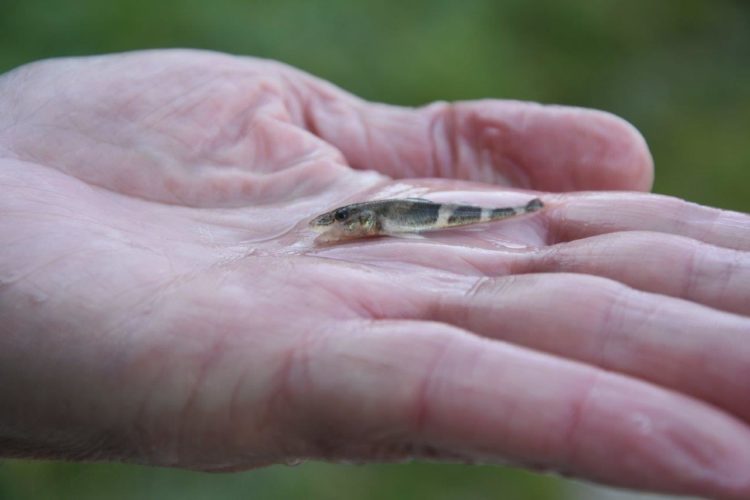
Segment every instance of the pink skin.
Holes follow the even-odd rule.
[[[304,73],[274,62],[192,51],[159,51],[35,63],[0,77],[0,449],[5,456],[117,460],[211,470],[241,469],[302,458],[378,461],[411,457],[515,463],[633,488],[731,498],[750,496],[750,217],[638,192],[650,188],[653,168],[645,143],[635,130],[618,118],[597,111],[488,100],[408,109],[364,102]],[[522,203],[539,194],[547,206],[543,212],[505,222],[429,234],[422,240],[379,238],[322,246],[306,225],[313,216],[344,204],[379,197],[414,196],[498,206]],[[632,192],[573,192],[607,189]]]

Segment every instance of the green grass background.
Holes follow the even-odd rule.
[[[0,0],[0,72],[39,58],[161,47],[196,47],[278,59],[311,72],[368,99],[416,106],[436,99],[451,100],[491,97],[520,99],[601,108],[625,117],[643,132],[653,152],[657,168],[655,191],[725,208],[750,210],[750,2],[691,0],[521,0],[347,1],[131,0],[95,1]],[[190,499],[195,498],[468,499],[562,499],[565,481],[502,468],[428,464],[357,466],[308,464],[293,468],[281,466],[240,474],[215,475],[117,465],[83,465],[12,461],[0,465],[0,498],[131,498]]]

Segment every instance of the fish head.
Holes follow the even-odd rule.
[[[375,227],[376,217],[372,211],[352,206],[345,206],[320,215],[314,218],[310,221],[309,226],[315,231],[323,234],[329,240],[356,238],[374,234],[373,231]]]

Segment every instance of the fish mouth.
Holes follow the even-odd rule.
[[[319,216],[311,220],[308,224],[311,229],[317,232],[325,232],[329,230],[333,225],[333,220],[330,220],[330,218],[322,217]]]
[[[358,238],[364,236],[364,235],[354,232],[355,233],[348,231],[339,225],[330,225],[315,229],[319,234],[314,240],[316,244],[329,244],[336,243]]]

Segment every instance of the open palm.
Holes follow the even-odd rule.
[[[0,78],[0,395],[7,406],[0,412],[0,445],[8,455],[115,459],[212,470],[243,468],[298,459],[388,460],[415,457],[468,461],[507,461],[636,488],[747,498],[750,489],[750,217],[638,192],[651,186],[651,160],[641,137],[626,123],[605,113],[516,102],[484,101],[410,109],[366,103],[320,80],[275,62],[188,51],[159,51],[32,64]],[[424,240],[381,238],[318,246],[307,224],[311,217],[346,203],[388,197],[419,197],[489,206],[519,204],[538,194],[548,207],[542,212],[522,219],[428,234]]]

